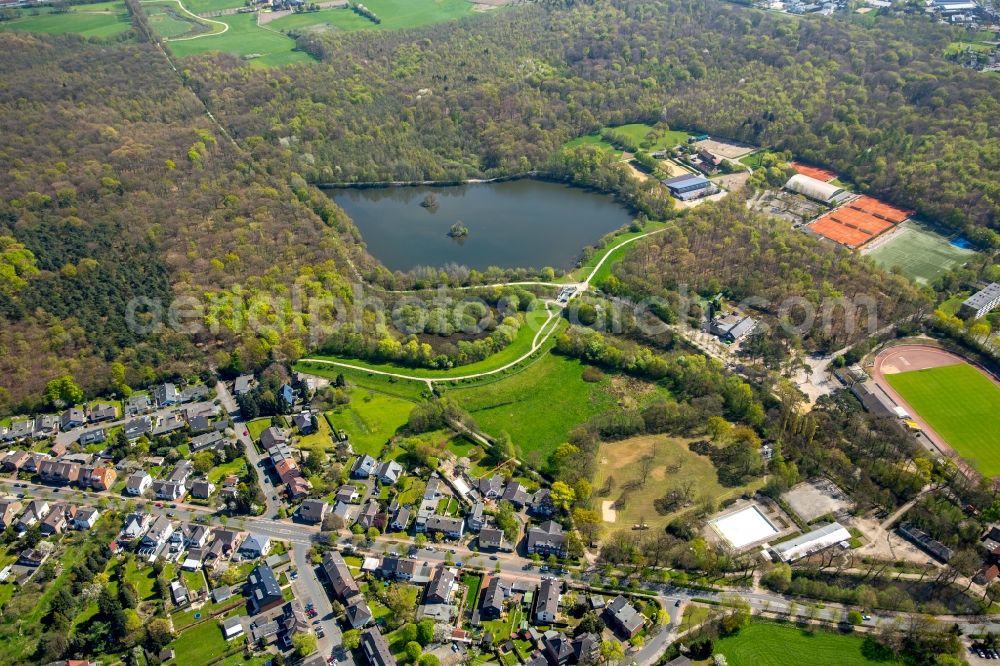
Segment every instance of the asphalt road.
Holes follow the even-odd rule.
[[[237,404],[224,382],[219,381],[216,385],[216,393],[224,409],[229,415],[233,422],[234,429],[245,450],[248,463],[255,467],[257,471],[258,482],[265,498],[265,516],[277,518],[280,501],[272,498],[278,495],[278,489],[270,479],[268,470],[269,458],[259,453],[249,433],[248,428],[242,417]]]

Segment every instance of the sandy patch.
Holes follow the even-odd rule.
[[[602,503],[602,518],[604,522],[612,523],[617,521],[617,512],[612,508],[615,501],[609,500],[604,500]]]
[[[703,148],[716,155],[732,159],[738,159],[755,151],[759,148],[734,141],[728,141],[721,139],[708,139],[697,142],[693,145]]]

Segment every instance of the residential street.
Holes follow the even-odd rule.
[[[257,470],[258,482],[265,498],[265,516],[277,518],[279,502],[274,499],[278,492],[277,488],[268,481],[268,470],[269,460],[266,455],[258,453],[256,446],[249,434],[247,426],[243,419],[235,399],[224,382],[220,381],[216,383],[216,393],[224,409],[232,420],[235,431],[246,452],[247,462]]]

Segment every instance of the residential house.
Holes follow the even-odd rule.
[[[466,521],[470,530],[476,532],[480,531],[483,527],[484,523],[484,504],[481,502],[476,502],[471,511],[467,514]]]
[[[184,403],[188,403],[206,399],[208,396],[208,388],[203,385],[195,385],[183,388],[179,395],[179,402]]]
[[[87,421],[86,415],[82,409],[74,407],[63,412],[59,419],[59,425],[62,431],[66,431],[84,425]]]
[[[63,462],[55,460],[47,459],[41,462],[38,467],[38,472],[43,482],[55,485],[63,486],[75,483],[79,477],[81,466],[77,463]]]
[[[215,485],[206,480],[196,480],[191,485],[191,497],[198,499],[209,499],[215,490]]]
[[[495,500],[503,495],[504,487],[504,480],[501,475],[496,474],[491,477],[483,477],[479,479],[478,488],[480,495],[487,500]]]
[[[598,662],[600,654],[601,635],[589,632],[576,636],[573,641],[574,661],[578,664],[594,664]]]
[[[89,423],[98,423],[108,421],[114,421],[117,417],[117,410],[114,405],[105,403],[101,403],[91,406],[88,416]]]
[[[180,403],[180,393],[173,383],[165,383],[154,388],[153,396],[156,403],[160,408],[175,405]]]
[[[730,342],[737,342],[751,333],[756,326],[756,321],[750,317],[734,313],[721,315],[713,319],[710,324],[710,332],[721,339]]]
[[[309,631],[310,627],[308,618],[300,601],[294,600],[285,603],[282,607],[281,614],[276,618],[279,628],[276,642],[281,649],[288,650],[294,646],[293,637],[297,634]],[[308,666],[308,662],[303,661],[301,666]]]
[[[535,624],[550,625],[554,623],[558,614],[558,610],[562,584],[561,580],[553,578],[547,578],[541,581],[538,594],[536,598],[534,615]]]
[[[23,421],[16,421],[12,422],[7,432],[4,436],[6,441],[19,441],[31,437],[34,429],[34,420],[31,419]]]
[[[251,533],[243,542],[238,551],[241,556],[245,559],[257,559],[265,556],[269,553],[271,546],[270,538],[264,535]]]
[[[495,620],[501,617],[504,607],[504,602],[510,596],[511,588],[497,576],[493,576],[482,595],[483,599],[480,608],[480,618],[487,620]]]
[[[356,595],[360,594],[360,590],[348,566],[338,551],[328,551],[322,559],[321,566],[330,583],[335,594],[339,600],[344,601]]]
[[[7,497],[0,500],[0,530],[4,530],[13,525],[23,509],[23,505],[18,499]]]
[[[555,507],[551,497],[550,489],[542,488],[535,492],[529,504],[528,512],[536,516],[543,517],[551,517],[555,511]]]
[[[224,448],[226,444],[226,440],[223,434],[217,431],[210,431],[196,436],[192,438],[189,444],[189,450],[194,453],[204,450],[213,449],[218,450]]]
[[[377,464],[377,460],[368,454],[364,454],[357,459],[351,469],[350,474],[352,478],[365,479],[369,478],[375,470]]]
[[[215,588],[211,591],[210,596],[211,599],[214,604],[218,604],[228,600],[233,597],[234,591],[232,586],[223,585]]]
[[[460,539],[464,533],[465,522],[463,519],[449,516],[433,515],[426,520],[425,526],[425,530],[430,533],[439,532],[449,539]]]
[[[28,567],[36,568],[41,566],[49,556],[50,551],[41,549],[33,549],[29,548],[21,551],[16,562],[17,565]]]
[[[188,426],[192,435],[196,435],[209,433],[215,430],[209,415],[205,414],[199,414],[192,416],[190,412],[188,414]]]
[[[69,521],[76,513],[76,507],[63,504],[57,504],[52,507],[51,512],[42,520],[41,527],[41,533],[46,536],[62,533],[67,528]]]
[[[70,522],[71,529],[80,530],[88,530],[94,527],[100,516],[100,511],[94,507],[82,507],[77,510],[75,515]]]
[[[123,542],[130,542],[143,536],[148,530],[153,519],[149,514],[134,512],[126,516],[123,527],[118,536],[118,541]]]
[[[444,566],[439,566],[427,587],[425,598],[425,603],[444,604],[451,603],[453,598],[456,585],[456,576],[454,570]]]
[[[189,600],[189,591],[178,579],[170,582],[170,590],[172,599],[175,606],[183,606],[187,604]]]
[[[25,464],[31,457],[30,452],[18,450],[19,451],[9,451],[3,456],[2,463],[3,469],[7,471],[19,472]]]
[[[152,485],[153,481],[152,477],[146,471],[139,470],[130,475],[126,482],[125,490],[127,494],[135,496],[143,495]]]
[[[325,501],[312,499],[307,499],[302,502],[297,510],[298,517],[301,521],[313,524],[322,523],[330,507]]]
[[[243,624],[243,618],[239,616],[224,619],[222,626],[224,637],[226,641],[230,641],[244,635],[245,632]]]
[[[168,480],[157,480],[152,482],[152,489],[156,499],[171,501],[177,501],[183,498],[187,493],[187,489],[184,483]]]
[[[417,562],[409,559],[393,556],[384,556],[378,570],[379,575],[387,579],[401,581],[408,581],[412,579],[414,574],[418,567]]]
[[[379,465],[376,471],[376,476],[383,485],[394,485],[399,479],[403,471],[402,466],[394,460],[390,460]]]
[[[395,509],[391,511],[391,516],[389,524],[389,529],[394,532],[402,532],[406,530],[409,522],[411,512],[409,508],[404,506],[399,506],[397,502]]]
[[[501,497],[501,500],[510,502],[516,509],[520,510],[531,501],[532,495],[519,483],[515,481],[511,481],[506,487]]]
[[[354,519],[360,509],[358,505],[346,503],[347,502],[338,502],[334,507],[332,514],[342,525],[344,528],[354,523]]]
[[[363,506],[357,518],[356,523],[366,530],[376,526],[376,521],[381,511],[381,507],[376,499],[370,498]]]
[[[123,428],[123,434],[130,442],[134,441],[145,435],[151,434],[153,430],[153,424],[152,417],[147,415],[136,418],[126,423]]]
[[[158,552],[167,541],[174,531],[174,527],[169,518],[165,516],[157,516],[154,520],[146,533],[140,538],[138,548],[138,553],[142,555],[152,555]]]
[[[162,436],[182,429],[187,425],[182,414],[178,412],[173,412],[160,417],[153,431],[153,435],[158,436]]]
[[[288,384],[283,384],[279,389],[278,394],[278,398],[283,401],[286,406],[290,408],[294,404],[295,398],[295,394],[293,388]]]
[[[288,438],[280,429],[274,426],[271,426],[262,431],[260,438],[261,445],[264,449],[269,451],[281,444],[288,444]]]
[[[396,666],[397,661],[393,655],[385,638],[379,631],[377,627],[373,627],[363,631],[361,635],[361,646],[370,666]]]
[[[185,524],[182,529],[182,533],[184,537],[184,545],[188,548],[200,548],[205,546],[211,535],[211,530],[203,524]]]
[[[270,566],[264,565],[258,565],[251,573],[247,580],[247,596],[253,614],[258,614],[281,605],[284,601],[281,589]]]
[[[312,434],[317,431],[316,420],[317,417],[308,412],[303,412],[293,417],[293,425],[298,431],[300,435],[304,436]]]
[[[350,503],[357,501],[360,496],[360,494],[356,486],[348,484],[343,484],[338,490],[335,499],[335,503],[341,502]]]
[[[66,454],[67,449],[65,444],[57,441],[53,443],[51,447],[49,448],[48,455],[53,458],[58,458]]]
[[[555,630],[548,630],[543,635],[542,640],[543,652],[548,661],[549,666],[563,666],[569,663],[574,654],[572,643],[572,639],[567,635]]]
[[[32,436],[35,439],[41,439],[54,436],[58,431],[59,419],[53,415],[42,415],[35,418],[33,423]]]
[[[508,551],[512,550],[511,544],[505,540],[505,536],[503,530],[495,528],[483,528],[480,532],[478,538],[479,549],[485,551]]]
[[[115,483],[118,475],[114,467],[108,466],[100,466],[90,468],[85,476],[81,474],[80,484],[94,489],[98,491],[105,491],[110,490]]]
[[[230,559],[238,549],[242,541],[242,534],[233,530],[223,529],[215,529],[212,534],[213,539],[204,556],[205,562],[210,564],[219,562]]]
[[[553,554],[559,557],[564,557],[566,553],[566,536],[560,524],[550,520],[538,526],[529,528],[527,534],[527,550],[529,554],[536,553],[543,555]]]
[[[618,596],[604,608],[604,616],[609,626],[626,639],[631,639],[644,627],[645,619],[633,605],[622,595]]]
[[[150,412],[153,407],[149,396],[145,394],[133,394],[127,399],[125,411],[127,416],[136,416]]]
[[[104,443],[107,439],[107,431],[103,428],[99,428],[87,431],[80,434],[77,441],[81,447],[86,447]]]
[[[234,382],[234,393],[237,397],[251,391],[254,383],[254,377],[251,373],[247,375],[241,375],[236,378]]]

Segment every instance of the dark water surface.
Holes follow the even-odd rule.
[[[359,229],[370,253],[390,269],[406,271],[418,266],[440,267],[451,262],[482,270],[490,266],[570,269],[574,265],[584,247],[631,221],[628,211],[609,196],[550,182],[523,179],[515,181],[446,187],[392,187],[369,189],[326,189],[326,193],[352,218]],[[447,232],[458,221],[470,230],[466,238],[452,239]],[[430,191],[438,198],[436,210],[419,205]]]

